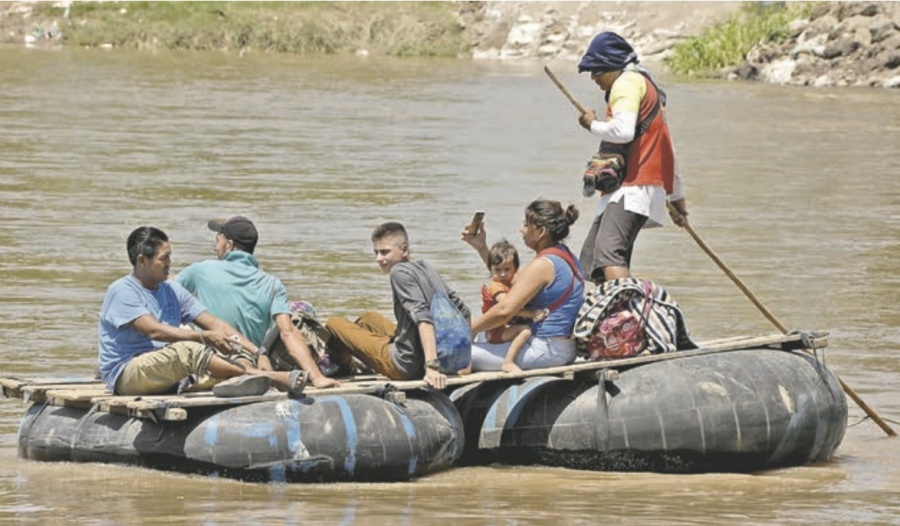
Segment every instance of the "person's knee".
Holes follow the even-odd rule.
[[[342,333],[348,325],[354,325],[350,321],[342,317],[334,316],[326,319],[324,326],[329,333],[335,338],[340,339]]]
[[[364,311],[358,318],[355,322],[356,325],[364,327],[382,324],[385,318],[379,313],[375,311]]]
[[[629,248],[623,238],[614,243],[606,243],[599,250],[595,268],[594,270],[617,266],[622,267],[628,267],[628,256]]]
[[[626,266],[607,266],[609,267],[604,267],[603,271],[605,280],[610,281],[617,279],[626,278],[631,276],[629,268]]]
[[[194,374],[201,375],[207,373],[209,362],[216,353],[213,349],[205,345],[195,342],[189,342],[185,341],[172,344],[168,346],[174,353],[176,361],[186,368],[188,374]],[[177,368],[177,364],[172,366]]]

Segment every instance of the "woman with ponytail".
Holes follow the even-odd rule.
[[[572,204],[565,208],[557,201],[540,199],[534,201],[526,208],[524,222],[521,232],[524,244],[536,252],[536,257],[518,271],[509,292],[495,305],[474,322],[472,326],[473,335],[504,325],[521,310],[548,310],[547,317],[531,324],[532,335],[517,355],[515,363],[518,368],[523,369],[557,366],[571,363],[576,358],[576,350],[571,336],[575,320],[583,299],[584,281],[580,265],[577,259],[562,241],[569,236],[569,228],[578,218],[579,212]],[[491,344],[477,338],[472,347],[472,370],[477,371],[498,371],[503,367],[510,342]],[[465,236],[464,240],[477,250],[487,265],[488,249],[485,230],[481,228],[475,235]]]

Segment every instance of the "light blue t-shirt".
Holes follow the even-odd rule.
[[[179,273],[176,279],[184,288],[197,296],[200,301],[212,314],[233,326],[250,341],[259,346],[277,314],[291,314],[286,288],[279,279],[259,269],[257,260],[249,253],[235,250],[226,254],[222,260],[208,260],[192,264]]]
[[[205,310],[204,306],[179,284],[171,282],[163,282],[154,290],[146,289],[132,274],[117,280],[108,287],[99,316],[99,343],[98,358],[101,375],[111,391],[114,391],[116,380],[123,369],[134,356],[165,346],[167,343],[152,340],[147,336],[134,329],[131,324],[134,320],[148,313],[162,323],[175,327],[185,323],[190,323]]]

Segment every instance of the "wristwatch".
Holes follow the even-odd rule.
[[[440,370],[440,361],[437,359],[430,359],[432,360],[427,360],[425,363],[425,367],[428,369]]]

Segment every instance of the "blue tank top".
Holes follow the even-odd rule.
[[[524,307],[530,310],[537,310],[547,308],[563,296],[572,283],[572,289],[569,295],[545,320],[532,324],[533,335],[541,337],[566,337],[571,336],[577,315],[583,301],[584,285],[574,274],[568,263],[561,257],[552,254],[543,256],[548,258],[553,265],[555,274],[552,282],[546,286]],[[573,256],[573,260],[581,273],[581,268],[577,258]]]

